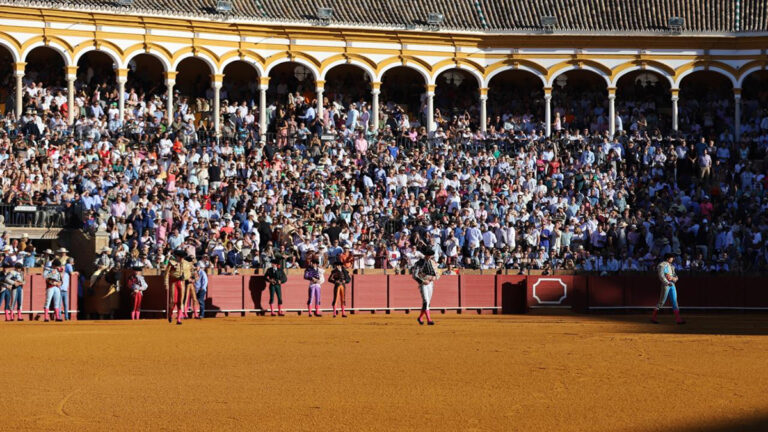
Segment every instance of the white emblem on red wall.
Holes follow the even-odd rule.
[[[532,296],[539,304],[546,305],[560,305],[567,297],[567,285],[559,278],[539,278],[532,287]],[[543,290],[545,286],[548,291],[555,289],[561,289],[562,291],[558,300],[543,300],[538,296],[537,289]],[[538,287],[542,284],[541,288]]]

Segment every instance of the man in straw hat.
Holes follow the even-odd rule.
[[[94,262],[94,265],[96,268],[90,279],[90,283],[91,287],[95,286],[99,278],[104,275],[104,273],[110,269],[114,266],[114,262],[110,256],[111,250],[109,247],[105,246],[100,251],[99,255]],[[45,254],[50,249],[46,249],[43,253]]]
[[[23,321],[22,312],[23,290],[25,282],[25,270],[23,265],[19,262],[14,264],[12,271],[6,272],[5,279],[6,283],[11,282],[11,320]]]
[[[61,263],[58,259],[54,259],[52,262],[50,267],[45,269],[43,274],[46,284],[46,294],[44,308],[44,321],[49,322],[49,311],[52,302],[53,304],[55,320],[62,321],[60,310],[61,298],[62,273],[63,269]]]

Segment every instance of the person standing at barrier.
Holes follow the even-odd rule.
[[[322,316],[319,311],[321,289],[321,285],[324,281],[323,269],[319,265],[319,261],[317,258],[313,258],[310,263],[304,274],[304,279],[309,281],[308,298],[307,304],[308,310],[308,316],[312,316],[311,308],[313,303],[315,310],[315,316],[318,317]]]
[[[265,279],[269,286],[269,291],[270,295],[269,299],[270,315],[275,317],[274,306],[273,307],[275,295],[277,297],[278,305],[278,316],[284,316],[282,296],[282,284],[287,282],[287,277],[280,264],[281,259],[276,256],[271,263],[271,267],[265,272]]]
[[[143,269],[143,265],[137,262],[132,268],[133,274],[128,278],[127,283],[128,288],[133,296],[133,309],[131,317],[132,320],[140,320],[140,315],[141,305],[144,293],[148,287],[148,285],[142,273]]]
[[[182,265],[185,283],[184,308],[184,318],[188,318],[188,313],[191,304],[192,308],[192,312],[195,319],[200,319],[199,312],[198,313],[200,306],[197,297],[194,281],[196,275],[195,272],[194,256],[188,254],[183,258]]]
[[[426,316],[428,325],[434,325],[435,323],[431,318],[430,309],[429,309],[434,287],[434,283],[438,278],[437,266],[434,260],[434,251],[430,248],[423,251],[424,257],[418,260],[411,270],[412,276],[417,282],[419,286],[419,290],[422,298],[422,305],[421,312],[417,320],[420,325],[424,324],[422,318]]]
[[[12,269],[13,267],[8,263],[3,263],[3,272],[0,276],[0,304],[4,304],[5,321],[13,321],[11,310],[11,293],[13,286],[11,277]]]
[[[51,266],[45,269],[43,273],[46,284],[46,297],[44,307],[44,321],[49,322],[49,312],[51,303],[53,302],[55,317],[55,321],[59,322],[62,321],[60,312],[61,296],[62,274],[63,268],[61,263],[58,259],[54,259],[51,263]]]
[[[205,303],[207,295],[208,283],[208,276],[205,268],[206,266],[204,262],[199,261],[196,266],[195,280],[194,285],[199,306],[199,317],[202,319],[205,315]]]
[[[685,322],[680,316],[677,298],[676,286],[675,284],[678,280],[673,264],[675,257],[672,253],[667,253],[657,267],[658,275],[660,279],[662,287],[659,301],[653,312],[651,320],[654,323],[658,323],[657,316],[660,309],[665,303],[669,296],[677,324],[684,324]]]
[[[25,282],[25,269],[23,263],[15,263],[14,268],[10,273],[6,273],[5,280],[13,280],[11,292],[11,298],[12,320],[15,318],[19,321],[23,321],[22,312],[23,290]]]
[[[346,285],[351,282],[351,277],[341,261],[336,261],[333,266],[334,268],[329,277],[328,281],[334,285],[333,310],[333,317],[337,317],[337,309],[340,305],[342,317],[344,318],[348,317],[345,311],[345,297]]]
[[[63,317],[64,320],[70,320],[69,305],[69,291],[71,276],[74,271],[74,259],[65,257],[67,250],[62,248],[57,250],[57,254],[61,254],[60,260],[64,263],[62,274],[61,296]]]
[[[174,308],[177,312],[177,319],[176,324],[181,326],[184,304],[184,299],[185,285],[183,263],[183,257],[186,256],[186,252],[180,249],[173,250],[172,258],[169,261],[164,274],[164,281],[166,289],[168,293],[167,305],[168,322],[172,322]]]

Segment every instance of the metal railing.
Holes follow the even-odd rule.
[[[66,226],[69,222],[72,216],[70,212],[66,212],[62,206],[58,205],[22,205],[0,204],[0,213],[3,217],[5,226],[10,227],[30,227],[39,228],[62,227]]]

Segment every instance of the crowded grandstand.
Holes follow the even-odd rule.
[[[164,268],[174,251],[183,250],[209,270],[232,275],[245,268],[266,269],[277,259],[287,269],[304,268],[314,256],[323,268],[340,261],[349,270],[384,269],[406,273],[429,249],[442,273],[464,269],[555,272],[560,271],[612,273],[653,270],[662,255],[675,254],[677,271],[757,273],[768,268],[766,242],[768,115],[768,55],[765,50],[766,12],[759,1],[692,0],[627,2],[544,1],[373,2],[365,9],[343,1],[246,1],[218,2],[51,0],[34,3],[40,12],[3,1],[0,41],[2,211],[7,231],[0,239],[6,261],[41,268],[47,259],[23,231],[27,227],[79,230],[102,244],[101,254],[114,267]]]

